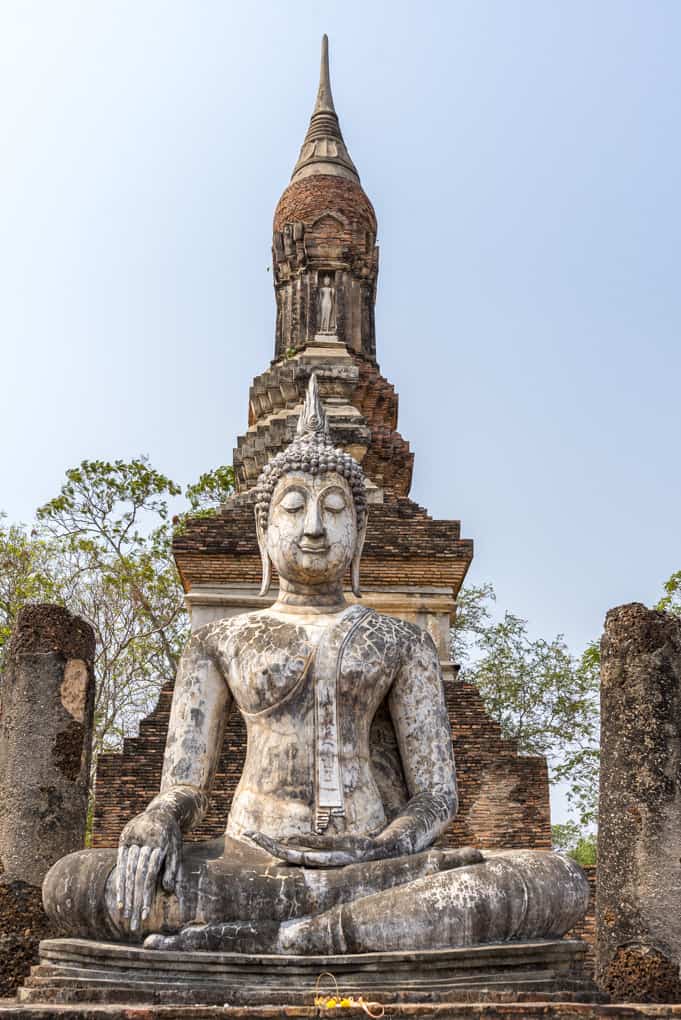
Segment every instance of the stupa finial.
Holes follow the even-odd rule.
[[[328,37],[325,33],[322,37],[321,52],[321,56],[320,77],[316,102],[313,114],[322,111],[336,113],[333,101],[330,78],[329,63]]]
[[[308,130],[292,175],[292,182],[314,175],[329,175],[345,177],[359,183],[359,176],[345,145],[334,105],[331,88],[329,66],[328,36],[324,34],[322,38],[320,77],[317,95]]]

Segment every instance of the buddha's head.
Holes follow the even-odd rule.
[[[262,595],[269,589],[273,564],[282,580],[301,589],[322,590],[341,585],[347,570],[351,567],[352,590],[359,597],[359,565],[366,530],[367,504],[363,470],[353,457],[332,445],[326,415],[318,393],[317,376],[312,373],[295,440],[266,465],[257,483],[256,524],[263,565]]]

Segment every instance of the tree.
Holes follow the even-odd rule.
[[[492,615],[489,603],[496,601],[496,595],[493,587],[489,582],[482,585],[462,588],[457,599],[455,621],[450,633],[450,653],[452,661],[464,667],[469,660],[476,641],[482,637],[490,625],[492,619]]]
[[[579,825],[572,820],[565,823],[557,824],[552,826],[552,840],[554,849],[567,854],[572,857],[582,866],[592,866],[596,864],[597,853],[596,834],[592,832],[585,834]]]
[[[495,594],[489,584],[463,592],[461,617],[458,613],[452,639],[452,651],[462,663],[462,677],[479,688],[488,711],[500,725],[505,736],[517,741],[519,753],[547,756],[553,782],[564,781],[568,784],[567,796],[583,827],[595,822],[597,806],[598,762],[599,684],[597,646],[590,646],[578,660],[571,655],[561,634],[551,640],[530,638],[526,621],[507,611],[500,622],[492,622],[489,604]]]
[[[669,579],[664,583],[664,593],[656,605],[656,609],[665,611],[676,614],[681,614],[681,571],[677,571],[671,575]]]
[[[235,481],[233,466],[221,466],[211,471],[207,472],[201,475],[196,483],[187,486],[184,493],[189,502],[192,516],[208,516],[214,514],[219,507],[234,490]]]
[[[105,749],[119,748],[123,738],[154,705],[163,684],[175,677],[178,659],[189,632],[182,590],[171,553],[170,503],[183,491],[178,484],[155,470],[144,456],[127,462],[86,461],[68,471],[59,495],[38,510],[40,540],[50,552],[49,566],[53,600],[62,602],[92,625],[97,639],[95,665],[96,684],[94,758]],[[205,474],[187,490],[190,506],[210,513],[232,491],[232,469],[222,467]]]
[[[0,671],[2,671],[5,650],[19,610],[26,602],[60,601],[56,582],[52,570],[53,551],[47,541],[35,531],[30,531],[21,525],[5,525],[6,515],[0,513]]]

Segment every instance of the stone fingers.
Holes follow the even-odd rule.
[[[288,860],[289,848],[262,833],[254,831],[246,831],[245,836],[262,849],[269,853],[274,857],[284,860]],[[295,863],[293,860],[288,863]]]
[[[149,861],[143,892],[141,917],[142,921],[146,920],[150,913],[158,878],[164,857],[164,850],[157,848],[152,851]]]
[[[140,849],[139,845],[132,845],[128,849],[126,865],[125,892],[123,915],[125,919],[130,919],[132,912],[134,900],[135,878]]]
[[[120,912],[123,910],[125,904],[126,886],[126,877],[128,846],[121,846],[118,851],[117,870],[117,906]]]
[[[153,933],[146,937],[143,944],[145,949],[150,949],[160,951],[171,951],[181,948],[178,943],[178,936],[165,936],[159,933]]]
[[[164,890],[169,893],[174,892],[177,873],[179,867],[181,846],[173,840],[165,856],[165,866],[162,881],[162,885]]]
[[[133,893],[132,910],[130,920],[130,931],[136,931],[140,926],[143,896],[148,869],[152,851],[152,847],[144,845],[140,850],[138,857],[133,886]]]
[[[129,931],[136,931],[140,926],[141,922],[149,916],[159,874],[166,855],[164,849],[143,845],[134,844],[120,847],[117,864],[116,902],[123,919],[129,922]]]
[[[465,846],[454,851],[456,863],[456,866],[466,866],[478,863],[482,863],[484,860],[483,854],[477,848],[469,846]]]
[[[167,936],[156,933],[149,935],[144,942],[144,948],[160,951],[171,951],[206,950],[211,948],[210,927],[206,925],[187,926],[178,934]]]
[[[274,857],[288,864],[315,868],[336,867],[357,862],[365,858],[364,854],[355,851],[341,850],[317,850],[285,845],[259,832],[250,831],[245,834],[249,839]]]
[[[363,859],[363,855],[355,852],[339,850],[337,851],[316,851],[303,852],[302,857],[302,865],[309,867],[326,868],[341,867],[350,864],[357,863]]]

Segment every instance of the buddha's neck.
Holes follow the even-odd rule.
[[[331,583],[321,586],[313,586],[298,584],[280,577],[280,590],[277,600],[271,608],[275,611],[290,613],[318,614],[332,614],[341,611],[348,606],[344,596],[342,583]]]

